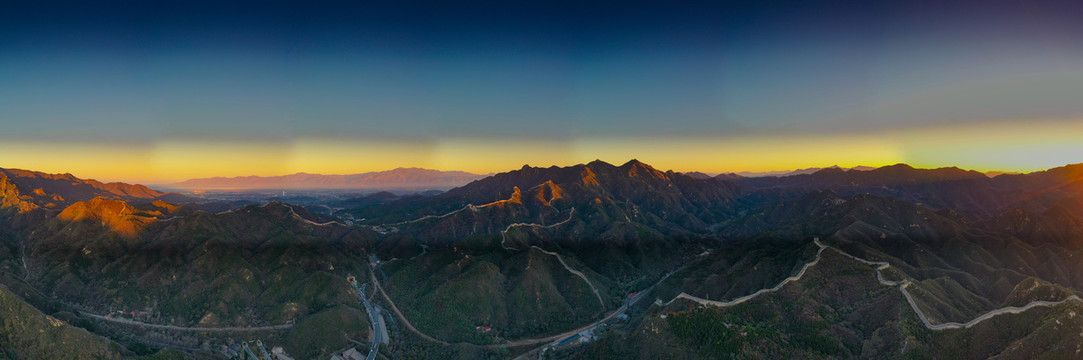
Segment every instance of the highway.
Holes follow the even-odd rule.
[[[379,307],[372,304],[366,296],[363,290],[358,286],[355,278],[351,276],[348,279],[351,284],[362,301],[373,327],[373,337],[371,347],[367,357],[368,360],[373,360],[377,354],[380,344],[389,344],[389,338],[387,334],[386,325],[383,320]],[[371,277],[375,280],[374,276]]]
[[[577,328],[573,330],[550,336],[538,338],[524,339],[499,344],[481,345],[480,346],[491,349],[524,346],[541,343],[557,341],[597,326],[610,320],[619,315],[638,302],[650,291],[656,286],[674,273],[684,268],[683,267],[666,274],[654,284],[642,291],[638,295],[626,302],[620,307],[609,313],[601,319],[587,325]],[[384,290],[375,276],[374,271],[370,271],[370,277],[376,288],[391,307],[391,309],[402,321],[405,326],[411,331],[425,339],[434,342],[446,345],[450,345],[448,341],[441,340],[424,333],[419,330],[404,316]],[[372,269],[373,264],[370,263],[370,270]]]
[[[636,304],[658,285],[667,279],[673,274],[684,269],[691,264],[687,264],[666,274],[655,283],[649,287],[639,292],[620,307],[598,321],[571,331],[548,337],[536,339],[528,339],[502,344],[485,346],[488,348],[494,348],[529,345],[545,342],[551,342],[553,346],[560,341],[581,332],[591,329],[611,320],[615,317],[623,313],[630,307]],[[545,347],[539,347],[525,353],[515,358],[515,360],[520,360],[528,358],[529,356]]]
[[[382,288],[375,275],[375,269],[370,262],[370,276],[371,280],[377,289],[375,290],[381,294],[391,307],[391,310],[402,320],[404,325],[410,330],[424,339],[430,341],[439,343],[445,345],[449,345],[450,343],[433,337],[422,332],[412,325],[409,321],[401,312]]]

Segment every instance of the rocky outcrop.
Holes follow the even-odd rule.
[[[91,179],[81,179],[69,174],[50,174],[41,172],[15,169],[0,169],[0,188],[4,197],[0,207],[10,207],[19,206],[24,212],[37,207],[61,209],[76,202],[89,200],[99,197],[136,202],[163,199],[172,202],[183,202],[196,200],[176,193],[165,193],[154,190],[142,185],[115,182],[111,183],[104,183]],[[19,201],[33,205],[18,205]]]
[[[37,208],[38,206],[26,200],[29,197],[24,197],[16,186],[6,174],[0,173],[0,211],[12,209],[20,213],[24,213]]]
[[[107,229],[122,236],[133,237],[148,224],[155,222],[155,218],[141,214],[133,207],[125,202],[98,197],[88,201],[74,203],[65,209],[57,216],[57,220],[72,222],[87,221],[100,224]]]

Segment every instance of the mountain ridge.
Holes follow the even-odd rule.
[[[1074,165],[1036,173],[989,178],[984,174],[955,168],[919,169],[903,164],[857,172],[831,168],[780,178],[713,178],[658,169],[634,159],[619,165],[598,161],[563,167],[529,167],[481,178],[441,194],[402,196],[382,192],[365,197],[365,209],[328,208],[329,214],[278,202],[212,211],[138,197],[141,193],[97,188],[64,174],[26,177],[106,194],[82,201],[74,191],[62,209],[30,211],[45,219],[0,235],[0,266],[60,302],[75,304],[100,314],[116,304],[126,309],[148,308],[157,323],[209,326],[280,324],[288,320],[305,321],[355,298],[342,276],[379,277],[386,295],[419,330],[450,342],[487,346],[558,334],[594,321],[658,280],[651,296],[666,299],[683,292],[705,299],[735,299],[772,286],[795,271],[812,255],[806,240],[817,236],[847,254],[892,265],[883,275],[910,280],[911,305],[893,289],[882,289],[872,268],[854,276],[855,265],[829,254],[806,281],[755,302],[772,306],[762,319],[737,325],[745,331],[779,313],[802,319],[806,325],[777,327],[761,348],[813,349],[809,343],[772,343],[781,335],[839,343],[820,354],[863,354],[883,339],[874,331],[903,331],[920,339],[902,348],[938,345],[910,312],[882,311],[903,306],[918,308],[935,324],[969,320],[995,309],[1063,298],[1083,287],[1076,257],[1082,249],[1083,195],[1076,187],[1083,169]],[[6,206],[35,206],[58,195],[2,175],[0,187]],[[614,331],[635,330],[644,319],[684,318],[685,304],[632,310],[628,326]],[[901,314],[864,325],[835,331],[835,316],[861,317],[865,313]],[[801,299],[809,300],[817,296],[842,313],[819,307],[772,307]],[[1033,327],[1014,317],[997,317],[1026,333]],[[1079,304],[1022,312],[1019,317],[1029,317]],[[865,299],[851,288],[875,291],[883,297]],[[337,213],[355,214],[356,225],[333,216]],[[288,349],[306,359],[323,353]],[[984,208],[973,218],[958,214]],[[856,308],[839,308],[854,299]]]
[[[174,192],[161,192],[142,185],[117,182],[105,183],[91,179],[81,179],[69,173],[61,174],[52,174],[29,170],[0,168],[0,211],[12,210],[17,213],[27,213],[37,209],[60,210],[76,203],[88,201],[99,198],[132,202],[143,202],[162,201],[173,203],[193,202],[197,200]]]
[[[433,229],[460,234],[451,228],[469,229],[469,234],[490,233],[514,223],[555,223],[568,218],[570,209],[577,209],[576,220],[595,230],[628,224],[642,224],[655,229],[674,230],[678,228],[702,232],[732,210],[732,203],[739,194],[738,186],[718,179],[697,179],[688,175],[671,171],[663,172],[634,159],[619,166],[596,160],[589,163],[563,167],[552,166],[545,168],[526,165],[519,169],[483,178],[436,196],[404,199],[365,209],[357,213],[355,217],[371,219],[367,222],[376,225],[412,220],[423,214],[439,220]],[[474,211],[442,216],[473,205]],[[468,227],[461,226],[468,223],[474,223]]]

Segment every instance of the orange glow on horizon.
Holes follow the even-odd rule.
[[[756,134],[740,136],[622,136],[578,138],[477,137],[415,138],[333,138],[300,137],[293,139],[251,140],[169,138],[143,143],[52,141],[45,139],[5,139],[0,142],[0,167],[59,173],[69,172],[84,178],[154,184],[165,184],[192,178],[223,176],[272,176],[302,172],[328,174],[344,174],[387,170],[402,166],[486,173],[509,171],[527,164],[534,166],[567,166],[599,159],[618,165],[634,157],[663,170],[708,172],[773,171],[836,165],[847,167],[862,165],[875,167],[900,163],[927,168],[954,166],[981,171],[1030,172],[1083,161],[1083,143],[1078,140],[1083,131],[1083,121],[1043,121],[982,122],[869,133],[826,134]]]

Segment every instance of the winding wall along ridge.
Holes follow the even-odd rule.
[[[515,248],[510,248],[505,245],[507,232],[511,230],[514,227],[537,227],[545,229],[560,226],[571,221],[574,217],[575,212],[575,208],[571,208],[568,219],[555,223],[548,225],[544,225],[532,223],[514,223],[507,226],[501,233],[502,238],[501,243],[502,248],[506,250],[519,251]]]
[[[541,252],[550,255],[555,256],[558,260],[564,267],[567,270],[571,273],[583,279],[591,289],[604,309],[605,304],[598,290],[591,282],[584,273],[573,269],[568,265],[558,253],[547,251],[539,247],[535,246],[530,246],[535,249]]]
[[[770,288],[761,289],[751,294],[728,301],[718,301],[705,299],[683,292],[667,302],[663,303],[659,300],[655,303],[659,305],[667,305],[680,298],[687,299],[705,305],[709,305],[719,307],[727,307],[739,304],[747,301],[766,293],[775,292],[781,289],[784,285],[802,278],[808,268],[817,264],[820,260],[822,252],[828,247],[816,241],[815,242],[819,249],[814,259],[804,265],[798,273],[785,279],[774,287]]]
[[[992,310],[965,323],[949,322],[938,324],[932,324],[926,315],[918,306],[907,288],[913,283],[909,280],[895,281],[883,279],[882,271],[890,267],[890,263],[871,261],[854,256],[836,248],[822,244],[817,237],[813,242],[820,248],[814,260],[804,265],[798,274],[787,278],[773,288],[762,289],[752,294],[729,301],[716,301],[700,298],[683,292],[667,302],[655,301],[659,305],[667,305],[680,298],[691,300],[700,304],[721,307],[727,307],[739,304],[766,293],[777,291],[786,284],[798,280],[804,275],[807,268],[818,263],[823,250],[830,248],[840,254],[862,263],[876,267],[877,278],[880,284],[887,286],[898,286],[912,308],[927,329],[934,330],[969,328],[979,323],[999,315],[1008,314],[1017,314],[1036,307],[1052,307],[1072,301],[1078,301],[1083,302],[1076,294],[1059,301],[1033,301],[1021,307],[1006,307]]]

